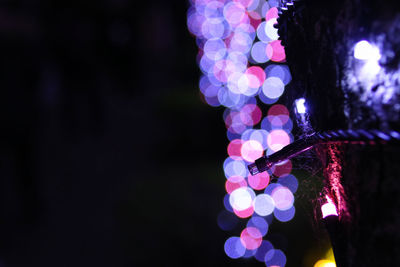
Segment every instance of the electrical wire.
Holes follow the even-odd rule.
[[[248,165],[248,169],[252,175],[266,171],[276,164],[292,158],[312,148],[317,145],[323,144],[346,143],[379,143],[383,144],[387,143],[400,142],[400,133],[396,131],[388,131],[388,132],[377,130],[366,130],[361,129],[357,130],[342,130],[330,131],[319,133],[314,133],[296,141],[284,147],[277,152],[269,156],[264,156],[258,159],[252,164]]]

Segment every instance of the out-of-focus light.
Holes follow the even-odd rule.
[[[265,20],[268,21],[271,19],[276,18],[278,18],[279,17],[278,10],[276,6],[280,4],[278,3],[277,5],[274,3],[279,1],[272,2],[274,1],[269,1],[269,5],[273,8],[270,8],[266,13]],[[272,7],[273,6],[275,7]]]
[[[235,2],[237,2],[241,4],[245,7],[247,8],[253,4],[251,3],[255,0],[235,0]]]
[[[269,225],[267,221],[262,217],[256,216],[254,216],[248,221],[247,226],[248,227],[253,227],[257,228],[260,232],[262,236],[265,236],[268,232]]]
[[[263,237],[260,231],[255,227],[246,227],[242,232],[240,236],[242,243],[246,249],[251,250],[257,249],[261,244],[262,242],[262,237]]]
[[[278,38],[277,29],[273,26],[277,23],[279,0],[191,0],[191,6],[188,11],[187,22],[190,32],[196,36],[196,43],[199,49],[196,60],[203,74],[200,80],[201,99],[212,106],[226,106],[223,118],[227,129],[227,136],[230,141],[227,150],[229,156],[223,164],[224,172],[227,179],[225,184],[226,192],[223,202],[226,210],[218,216],[218,225],[224,230],[233,230],[240,218],[250,218],[240,238],[235,236],[227,240],[224,247],[226,254],[232,258],[247,258],[254,257],[264,263],[269,252],[267,266],[283,266],[286,261],[284,254],[274,249],[271,243],[262,239],[266,234],[274,216],[282,222],[290,220],[294,214],[294,207],[284,210],[275,209],[275,202],[271,195],[275,190],[278,206],[283,206],[282,198],[277,197],[280,193],[276,189],[280,187],[288,189],[290,195],[296,190],[298,184],[295,177],[288,175],[291,168],[290,163],[275,167],[271,171],[281,179],[282,184],[269,185],[270,175],[266,172],[253,176],[248,173],[246,162],[252,162],[264,154],[270,155],[291,141],[292,137],[290,133],[293,125],[286,107],[282,105],[273,105],[258,129],[262,116],[261,107],[257,105],[260,101],[269,105],[276,103],[291,79],[289,68],[281,64],[270,64],[264,69],[253,64],[262,64],[270,61],[281,62],[285,60],[285,52]],[[254,190],[265,190],[256,194]]]
[[[292,78],[288,66],[284,65],[271,64],[265,68],[265,70],[267,77],[276,77],[282,80],[282,82],[286,85],[290,82]]]
[[[244,255],[242,257],[243,259],[247,259],[253,257],[257,251],[257,249],[251,250],[246,249],[246,251]]]
[[[226,210],[233,213],[234,212],[232,207],[229,202],[230,195],[228,194],[226,194],[223,199],[223,204]]]
[[[271,250],[267,252],[265,258],[265,262],[267,267],[275,267],[279,266],[280,267],[284,267],[286,263],[286,257],[282,250],[272,249]]]
[[[261,216],[265,216],[269,215],[273,212],[275,207],[274,200],[269,195],[265,194],[258,194],[254,200],[254,209],[257,214]]]
[[[224,171],[227,178],[234,176],[237,176],[246,177],[248,172],[247,169],[245,162],[239,158],[233,158],[231,157],[227,159],[224,164]]]
[[[240,111],[240,117],[243,123],[248,126],[252,126],[257,124],[260,122],[262,115],[261,109],[255,104],[247,104],[243,106]]]
[[[241,187],[247,187],[247,183],[245,179],[243,177],[239,176],[233,176],[229,178],[228,178],[225,184],[226,192],[229,194],[233,192],[235,190]]]
[[[234,214],[238,217],[241,218],[246,218],[251,217],[254,213],[254,209],[251,205],[250,207],[244,210],[239,210],[233,209]]]
[[[270,180],[270,176],[269,176],[268,172],[261,172],[263,173],[259,173],[253,176],[254,175],[249,175],[248,178],[248,182],[251,187],[255,190],[261,190],[265,189],[268,185]]]
[[[332,200],[329,196],[326,196],[326,198],[327,202],[321,206],[322,217],[325,218],[328,216],[338,216],[337,210],[335,205]]]
[[[260,246],[257,250],[256,254],[254,256],[258,261],[263,262],[265,261],[265,257],[268,252],[273,249],[274,249],[274,247],[271,242],[264,240],[263,240]]]
[[[280,78],[276,77],[270,77],[266,79],[262,87],[262,91],[266,97],[273,99],[278,98],[283,94],[285,85],[284,84]]]
[[[230,2],[224,6],[223,14],[227,22],[232,26],[236,26],[242,22],[246,19],[246,11],[244,7],[239,3],[234,2]]]
[[[357,43],[354,48],[354,56],[356,59],[363,60],[373,60],[378,61],[381,57],[381,55],[378,47],[371,45],[368,41],[364,40],[362,40]]]
[[[300,99],[295,100],[296,109],[297,113],[302,114],[306,113],[307,111],[307,109],[305,105],[305,100],[304,98],[300,98]]]
[[[237,157],[241,156],[241,151],[242,143],[243,143],[241,139],[233,139],[229,144],[227,148],[228,155],[231,157],[235,156]]]
[[[269,38],[271,40],[277,40],[279,37],[278,33],[278,29],[273,26],[277,23],[277,19],[275,18],[271,18],[273,19],[268,20],[265,26],[265,30],[264,28],[266,34]]]
[[[209,39],[205,44],[203,50],[204,50],[204,54],[210,59],[216,61],[222,59],[226,54],[226,47],[224,42],[220,39]]]
[[[336,265],[334,261],[328,260],[320,260],[314,264],[314,267],[336,267]]]
[[[277,105],[273,105],[268,111],[268,116],[275,116],[286,115],[285,117],[286,121],[283,121],[283,123],[287,123],[286,122],[289,118],[289,112],[285,105],[278,104]]]
[[[265,50],[262,52],[265,53],[267,55],[266,51],[268,42],[272,41],[271,40],[267,35],[265,30],[266,24],[266,22],[264,21],[260,23],[257,28],[257,36],[258,38],[261,42],[267,44],[264,47]]]
[[[283,163],[277,164],[276,163],[273,173],[276,177],[280,177],[280,178],[290,174],[289,173],[292,171],[292,164],[290,160],[287,161]]]
[[[255,200],[255,195],[254,191],[250,188],[246,187],[240,187],[232,192],[230,195],[229,201],[234,210],[241,211],[248,209],[253,206],[252,205],[254,198]]]
[[[257,66],[251,66],[253,67],[249,67],[246,71],[246,74],[250,74],[256,77],[257,79],[257,83],[251,86],[253,87],[257,87],[257,88],[261,86],[264,82],[266,78],[266,75],[264,71],[261,67]]]
[[[253,140],[245,141],[241,148],[241,154],[243,159],[249,162],[253,162],[257,159],[261,157],[263,154],[263,150],[264,150],[261,144],[257,141]]]
[[[280,184],[287,187],[288,188],[294,193],[297,191],[298,186],[298,182],[297,178],[293,175],[288,175],[279,179],[279,184]]]
[[[224,250],[227,256],[233,259],[236,259],[242,257],[245,253],[246,249],[243,245],[240,238],[238,237],[231,237],[225,242],[224,246]]]
[[[251,51],[251,55],[254,60],[258,63],[265,63],[270,60],[269,59],[266,52],[267,44],[263,42],[257,42],[253,44]]]
[[[284,47],[281,44],[281,40],[277,40],[270,42],[267,47],[267,54],[271,61],[278,62],[283,62],[286,60],[286,56]]]
[[[232,213],[225,210],[222,210],[218,215],[217,219],[217,223],[218,225],[222,230],[229,231],[234,229],[239,221],[239,219]]]
[[[283,186],[280,186],[272,191],[271,196],[274,201],[275,205],[276,208],[280,210],[286,210],[290,209],[293,205],[294,199],[293,193],[287,188]]]
[[[274,212],[274,217],[278,220],[282,222],[287,222],[293,219],[293,218],[295,214],[295,208],[293,205],[291,208],[287,210],[283,210],[275,209]]]
[[[267,139],[268,147],[275,152],[279,151],[280,150],[284,147],[290,144],[290,138],[287,132],[286,131],[277,129],[270,132]]]
[[[258,13],[260,13],[256,10],[260,5],[260,0],[255,0],[251,1],[250,5],[247,6],[247,10],[250,11],[254,11]]]

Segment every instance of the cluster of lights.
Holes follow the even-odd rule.
[[[227,148],[228,156],[223,165],[226,181],[225,186],[227,194],[224,199],[225,209],[218,218],[218,224],[224,230],[233,230],[238,219],[247,219],[247,225],[238,236],[228,238],[224,246],[226,254],[232,258],[246,258],[253,257],[269,266],[286,266],[286,257],[283,251],[276,249],[269,241],[265,240],[269,226],[275,218],[283,223],[291,220],[295,216],[294,195],[298,186],[297,178],[291,174],[292,165],[289,160],[272,168],[269,173],[265,172],[252,176],[246,166],[265,154],[271,154],[281,149],[293,141],[291,133],[293,124],[286,106],[276,103],[285,90],[285,86],[291,81],[291,75],[287,66],[283,64],[286,58],[284,49],[280,42],[277,29],[273,26],[277,23],[279,0],[191,0],[191,6],[188,11],[187,22],[190,32],[195,35],[199,51],[197,60],[202,72],[199,85],[205,100],[210,106],[226,106],[223,117],[226,126],[229,143]],[[271,105],[264,114],[260,104]],[[271,177],[279,178],[277,183],[270,183]]]

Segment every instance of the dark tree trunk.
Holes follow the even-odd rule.
[[[363,129],[400,130],[400,70],[400,7],[395,1],[361,1],[353,0],[331,1],[296,1],[294,7],[282,13],[279,23],[281,37],[286,49],[287,61],[293,76],[287,97],[289,102],[304,96],[308,105],[310,124],[315,131],[322,131],[340,129]],[[324,170],[326,188],[334,197],[339,210],[338,224],[328,223],[338,266],[400,266],[400,183],[399,146],[388,144],[344,144],[328,147],[320,147],[319,153]],[[381,55],[379,62],[381,68],[378,74],[371,75],[366,78],[360,76],[360,70],[364,64],[353,57],[354,45],[363,38],[379,48]]]

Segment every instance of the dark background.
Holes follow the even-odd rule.
[[[223,108],[211,108],[202,102],[198,87],[199,70],[196,64],[197,49],[194,37],[186,29],[187,1],[150,1],[141,3],[125,0],[85,1],[1,1],[0,9],[0,266],[179,266],[264,266],[254,260],[231,260],[224,254],[223,245],[228,237],[240,234],[245,219],[232,232],[225,232],[218,227],[217,220],[218,213],[223,210],[224,185],[225,179],[222,168],[228,142],[222,116]],[[289,266],[310,266],[324,254],[328,247],[325,234],[314,222],[311,201],[316,195],[315,185],[307,180],[310,174],[297,172],[300,181],[295,219],[288,223],[274,222],[267,237],[277,247],[287,252]]]

